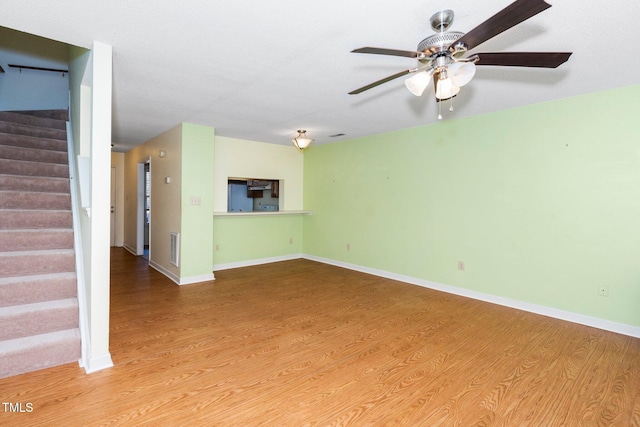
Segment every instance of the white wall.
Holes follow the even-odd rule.
[[[110,194],[111,161],[110,156],[111,140],[112,50],[110,46],[95,41],[92,51],[73,47],[69,48],[70,58],[72,113],[74,145],[77,151],[88,158],[87,174],[77,177],[75,185],[88,186],[87,198],[81,202],[87,209],[81,214],[80,228],[82,236],[81,250],[84,262],[79,280],[82,286],[79,292],[80,298],[84,294],[81,317],[86,318],[87,324],[82,326],[86,333],[83,337],[83,354],[81,362],[85,370],[89,373],[113,366],[109,351],[110,257],[110,198],[103,195]],[[87,133],[81,129],[90,129]]]
[[[94,41],[93,50],[92,133],[91,155],[92,161],[91,212],[92,217],[91,238],[91,273],[90,328],[92,337],[90,366],[86,367],[91,371],[112,365],[108,346],[109,340],[110,262],[110,199],[104,196],[110,194],[111,111],[112,85],[112,47],[105,44]],[[91,366],[95,362],[96,366]]]

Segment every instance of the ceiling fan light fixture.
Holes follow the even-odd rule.
[[[421,96],[429,84],[431,77],[427,71],[423,71],[415,73],[415,75],[405,80],[405,85],[412,94],[416,96]]]
[[[301,152],[308,148],[309,146],[313,141],[313,139],[308,138],[306,135],[306,130],[297,130],[298,134],[297,137],[293,138],[292,141],[295,147]]]
[[[449,110],[453,111],[453,98],[459,93],[460,89],[472,80],[476,71],[476,66],[526,67],[555,68],[567,61],[572,54],[571,52],[498,52],[476,53],[466,57],[466,53],[492,38],[551,7],[545,0],[513,0],[512,3],[466,33],[449,30],[454,18],[453,10],[443,10],[432,15],[430,21],[432,29],[436,32],[421,41],[416,50],[406,50],[370,47],[370,46],[352,50],[353,53],[360,53],[397,56],[417,59],[418,63],[417,68],[406,69],[349,92],[350,96],[357,94],[412,73],[417,74],[405,80],[405,85],[412,94],[420,96],[429,84],[424,76],[433,76],[435,95],[441,112],[441,101],[452,100]],[[439,113],[438,118],[443,118]]]
[[[452,81],[455,86],[461,87],[467,84],[471,81],[474,76],[476,71],[476,67],[475,63],[471,62],[456,62],[448,66],[448,73]]]

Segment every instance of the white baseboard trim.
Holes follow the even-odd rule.
[[[95,372],[113,367],[114,365],[111,358],[110,353],[108,353],[100,357],[94,358],[90,358],[87,362],[86,366],[83,366],[87,375]]]
[[[196,276],[191,276],[183,278],[181,278],[178,284],[182,286],[182,285],[186,285],[211,281],[215,280],[215,277],[213,273],[208,274]]]
[[[620,323],[572,312],[534,304],[512,299],[442,284],[371,268],[306,254],[302,258],[361,272],[403,282],[457,295],[529,312],[574,323],[592,327],[625,335],[640,338],[640,327]]]
[[[128,245],[124,244],[123,248],[125,249],[132,254],[136,256],[138,256],[136,249]]]
[[[198,283],[215,280],[213,272],[209,274],[194,276],[185,277],[181,278],[158,264],[150,260],[149,266],[153,268],[159,272],[164,275],[175,283],[180,286],[185,285]]]
[[[164,275],[177,284],[180,284],[180,279],[178,276],[171,272],[166,269],[155,262],[151,260],[149,262],[149,266]]]
[[[281,256],[250,260],[230,263],[220,264],[213,264],[213,272],[217,271],[229,269],[245,267],[270,263],[290,260],[303,258],[306,257],[302,254],[293,254]]]

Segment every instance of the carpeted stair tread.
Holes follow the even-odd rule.
[[[0,277],[24,276],[41,274],[66,272],[75,271],[75,252],[71,249],[58,249],[54,250],[42,250],[28,251],[6,252],[0,252]]]
[[[7,134],[20,135],[41,138],[60,140],[64,141],[66,145],[67,137],[65,129],[45,128],[38,126],[34,126],[30,124],[24,124],[7,121],[5,121],[0,118],[0,133]]]
[[[72,218],[72,212],[69,210],[47,210],[49,211],[35,210],[0,209],[0,229],[8,230],[25,229],[41,229],[62,228],[67,229],[73,227]]]
[[[11,252],[50,249],[73,249],[74,245],[74,236],[73,231],[70,227],[69,229],[52,229],[0,230],[0,251],[5,252]]]
[[[0,278],[0,307],[15,305],[29,304],[46,301],[53,300],[73,298],[77,296],[77,285],[75,272],[65,272],[63,273],[58,273],[4,278]]]
[[[66,130],[66,123],[67,119],[54,118],[50,117],[39,117],[33,114],[29,114],[29,112],[3,111],[5,112],[0,112],[0,120],[10,122],[29,125],[62,130]],[[58,115],[62,116],[67,113],[65,112]],[[51,112],[47,114],[51,116]]]
[[[68,110],[54,109],[56,110],[26,110],[12,111],[15,113],[34,118],[39,119],[53,120],[65,122],[69,120]]]
[[[67,140],[52,139],[41,137],[28,136],[3,133],[0,130],[0,145],[8,147],[13,147],[55,151],[61,153],[66,153],[67,149]]]
[[[0,209],[16,209],[49,210],[62,210],[71,209],[71,201],[70,194],[45,192],[4,191],[0,191]]]
[[[65,299],[2,307],[0,309],[0,340],[10,340],[35,335],[73,328],[78,326],[78,303],[77,298]]]
[[[46,163],[65,165],[68,165],[68,157],[66,151],[61,151],[14,146],[0,144],[0,158],[4,159],[13,160]]]
[[[8,175],[35,176],[44,177],[65,178],[69,179],[69,168],[68,164],[63,164],[45,163],[33,161],[5,159],[0,158],[0,170],[3,174]]]
[[[24,373],[69,363],[77,362],[81,355],[80,333],[78,327],[34,336],[5,341],[0,344],[0,379]]]
[[[69,178],[60,178],[37,176],[29,176],[5,174],[0,174],[0,189],[7,191],[23,191],[42,192],[63,193],[70,194],[70,182]]]

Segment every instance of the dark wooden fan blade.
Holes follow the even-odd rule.
[[[552,6],[543,0],[516,0],[516,1],[468,32],[449,47],[450,51],[454,51],[456,45],[461,43],[466,46],[468,51],[493,37]]]
[[[358,94],[365,91],[400,77],[408,74],[415,71],[415,69],[408,69],[392,75],[372,83],[355,90],[348,93],[351,95]]]
[[[364,47],[350,51],[353,53],[360,53],[375,54],[397,56],[415,58],[423,53],[422,52],[391,49],[371,47]]]
[[[476,54],[479,59],[476,63],[476,65],[511,66],[530,67],[555,68],[567,61],[572,53],[570,52],[500,52],[496,53],[480,53]]]

